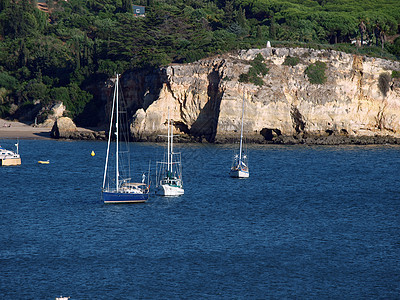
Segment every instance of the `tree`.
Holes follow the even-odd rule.
[[[386,44],[390,53],[397,56],[399,59],[400,57],[400,37],[398,37],[394,40],[393,45],[389,45],[391,44],[389,43]]]
[[[0,75],[0,87],[2,87],[8,90],[13,90],[17,86],[18,82],[15,78],[6,72],[1,72]]]
[[[257,40],[262,40],[262,33],[261,26],[257,26],[256,37]]]
[[[241,27],[245,28],[246,24],[246,21],[245,10],[241,8],[239,8],[239,11],[237,13],[236,21]]]
[[[234,11],[233,0],[229,0],[225,1],[225,6],[223,10],[224,11],[223,20],[225,26],[226,26],[232,23],[234,19]]]
[[[384,50],[384,46],[386,39],[387,26],[383,26],[380,30],[379,38],[380,38],[381,45],[382,51]]]
[[[76,84],[71,84],[67,86],[68,90],[69,97],[67,97],[64,93],[64,91],[61,91],[64,98],[65,103],[64,104],[69,112],[69,117],[73,118],[80,114],[84,109],[86,105],[93,97],[91,94],[83,90]]]
[[[270,21],[270,25],[269,32],[270,36],[272,39],[276,39],[276,25],[274,16],[272,16]]]
[[[30,81],[26,87],[27,96],[29,101],[34,102],[39,100],[44,103],[47,103],[49,99],[48,87],[40,80],[38,80],[34,79]]]
[[[320,21],[326,32],[329,43],[335,44],[346,39],[349,39],[349,36],[355,27],[355,19],[351,16],[345,13],[328,14],[326,13],[321,15]]]
[[[4,10],[9,6],[10,2],[10,0],[0,0],[0,12]]]
[[[362,19],[359,25],[359,29],[361,41],[361,47],[363,46],[364,42],[364,35],[366,31],[366,26],[363,20]]]
[[[122,11],[125,12],[132,12],[132,5],[131,0],[122,0]]]
[[[27,64],[29,54],[29,50],[27,49],[26,44],[24,40],[21,40],[20,46],[19,57],[19,65],[22,67],[26,66]]]

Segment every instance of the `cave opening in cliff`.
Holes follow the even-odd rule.
[[[281,131],[279,129],[263,128],[260,132],[260,133],[264,138],[267,141],[272,141],[273,139],[274,138],[279,136],[282,135]]]
[[[187,125],[180,121],[175,121],[173,125],[174,125],[175,128],[179,130],[179,131],[190,135],[190,130]]]
[[[333,130],[329,129],[325,130],[325,131],[329,136],[333,134],[335,132]]]

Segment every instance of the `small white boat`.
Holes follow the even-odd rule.
[[[16,148],[16,152],[15,152],[8,150],[5,149],[0,146],[0,166],[12,166],[21,165],[21,160],[19,152],[19,144],[18,142],[15,144]]]
[[[239,154],[236,154],[233,161],[229,175],[234,178],[248,178],[249,176],[249,170],[247,162],[247,155],[244,155],[243,150],[243,130],[244,108],[244,102],[245,98],[243,92],[242,111],[241,130],[240,139]]]
[[[167,148],[166,159],[163,161],[157,163],[156,186],[156,194],[163,196],[179,196],[184,194],[183,184],[182,179],[182,172],[181,157],[180,153],[175,153],[173,150],[173,129],[168,110],[168,127],[167,144]]]
[[[234,178],[248,178],[249,176],[249,171],[247,165],[242,161],[247,157],[244,155],[240,163],[239,160],[241,159],[237,159],[237,160],[239,163],[234,163],[234,167],[233,165],[230,171],[230,176]]]
[[[50,163],[49,160],[45,160],[47,161],[38,161],[39,164],[49,164]]]

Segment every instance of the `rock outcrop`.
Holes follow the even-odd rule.
[[[47,117],[43,122],[38,124],[37,127],[51,128],[53,127],[55,122],[58,118],[62,117],[66,109],[63,103],[62,102],[58,102],[51,107],[50,111],[47,115]]]
[[[88,129],[78,128],[72,120],[71,118],[67,117],[60,117],[55,121],[50,133],[50,137],[57,139],[64,139],[87,140],[105,140],[106,138],[105,131],[95,131]]]
[[[70,136],[74,134],[78,131],[76,126],[72,119],[68,117],[60,117],[55,121],[50,133],[51,137],[56,139],[63,138],[70,138]]]
[[[290,137],[294,142],[317,137],[338,136],[350,139],[357,137],[381,137],[400,138],[400,84],[393,79],[386,94],[381,91],[378,85],[380,75],[386,73],[391,74],[392,70],[400,70],[400,62],[359,56],[330,50],[319,50],[296,48],[266,48],[245,51],[235,54],[223,55],[198,61],[194,63],[168,66],[155,73],[142,75],[134,73],[126,74],[122,78],[125,97],[133,115],[131,130],[136,140],[157,140],[158,135],[165,134],[168,111],[174,122],[175,132],[211,142],[224,142],[237,139],[240,123],[243,93],[245,100],[245,129],[247,138],[257,141],[285,141],[283,137]],[[251,61],[260,53],[264,58],[269,71],[263,78],[263,86],[239,82],[239,76],[249,71]],[[325,84],[311,84],[305,74],[306,67],[318,60],[327,64],[326,72],[327,80]],[[283,65],[287,56],[299,58],[299,63],[294,66]]]

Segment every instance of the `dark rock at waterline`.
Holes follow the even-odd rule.
[[[337,134],[323,135],[312,135],[306,133],[302,133],[292,136],[276,135],[272,135],[270,139],[266,139],[264,135],[258,134],[247,135],[243,138],[246,144],[270,144],[293,145],[303,144],[308,145],[374,145],[385,144],[400,145],[400,139],[390,136],[354,136]],[[61,139],[86,140],[107,140],[107,135],[105,131],[93,131],[87,130],[83,131],[75,130],[61,130],[55,131],[53,126],[51,137]],[[204,143],[227,144],[234,144],[239,142],[240,136],[236,134],[218,135],[211,141],[207,138],[202,136],[197,137],[186,134],[174,135],[174,143]],[[135,137],[131,138],[133,142],[151,142],[162,143],[166,142],[166,138],[161,135],[155,134],[146,136]]]
[[[389,136],[353,136],[339,135],[317,136],[303,136],[280,136],[272,140],[271,143],[276,144],[286,144],[284,145],[293,144],[321,145],[360,145],[383,144],[400,144],[400,139]]]

